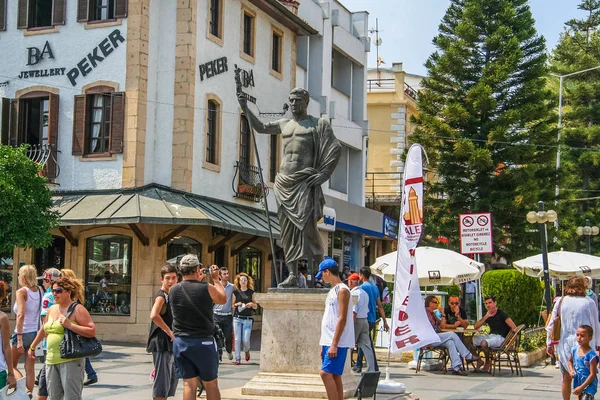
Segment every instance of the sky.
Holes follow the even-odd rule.
[[[403,62],[403,68],[406,72],[420,75],[426,75],[425,61],[435,49],[431,40],[437,35],[439,24],[449,4],[449,0],[339,0],[343,5],[351,11],[369,11],[369,27],[375,30],[377,18],[382,43],[379,49],[379,54],[384,61],[383,67],[391,67],[393,62]],[[538,33],[546,38],[547,47],[549,51],[555,46],[564,27],[564,22],[575,17],[582,18],[582,12],[576,8],[582,0],[530,0],[530,5]],[[376,67],[376,50],[373,36],[369,61],[369,67]]]

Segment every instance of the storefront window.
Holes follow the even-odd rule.
[[[247,247],[238,253],[236,269],[236,275],[242,272],[246,273],[254,279],[254,289],[257,293],[261,291],[261,284],[262,282],[261,277],[262,255],[260,251],[252,247]]]
[[[6,254],[4,255],[0,254],[0,280],[4,281],[6,285],[5,289],[7,293],[5,300],[0,305],[0,310],[6,312],[10,312],[10,308],[12,296],[12,282],[13,260],[11,254]]]
[[[131,282],[132,270],[131,261],[132,237],[120,235],[100,235],[88,239],[86,243],[87,256],[86,281],[86,308],[93,314],[130,315],[131,301]]]
[[[180,236],[169,241],[167,245],[167,263],[173,264],[177,264],[177,263],[181,257],[187,254],[195,254],[202,263],[202,244],[195,240],[188,237]]]

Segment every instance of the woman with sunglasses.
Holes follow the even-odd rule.
[[[64,337],[64,330],[68,329],[81,336],[90,338],[96,336],[96,328],[89,313],[85,307],[75,301],[78,295],[77,286],[68,278],[62,277],[53,283],[52,291],[56,303],[48,311],[44,325],[38,332],[29,350],[29,358],[35,358],[34,350],[37,344],[47,337],[46,376],[49,398],[53,400],[82,400],[85,359],[62,359],[60,353],[59,346]],[[70,315],[68,310],[73,304],[74,306]]]
[[[232,303],[234,314],[233,320],[235,341],[234,345],[235,351],[235,365],[240,365],[242,345],[243,346],[246,361],[250,361],[250,342],[253,320],[252,316],[254,311],[258,306],[255,300],[254,291],[254,281],[247,273],[239,273],[234,280],[234,285],[236,289],[232,295]]]
[[[20,358],[30,346],[40,326],[40,315],[42,308],[42,301],[43,293],[37,284],[37,271],[35,266],[31,265],[25,265],[20,268],[18,272],[18,282],[21,287],[16,292],[16,301],[12,310],[16,315],[16,326],[13,334],[11,338],[12,352],[12,363],[17,381],[24,376],[17,368]],[[34,387],[35,375],[34,365],[35,359],[31,359],[25,356],[24,364],[25,368],[26,384],[27,391],[30,395]]]

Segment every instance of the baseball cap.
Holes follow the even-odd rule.
[[[319,264],[319,268],[317,274],[315,275],[315,279],[321,279],[322,277],[322,272],[331,268],[338,268],[338,264],[334,260],[330,258],[326,258]]]
[[[189,255],[186,255],[181,259],[179,264],[181,267],[185,267],[202,266],[197,256],[192,254],[187,254]]]
[[[61,277],[61,273],[58,269],[54,268],[49,268],[45,270],[43,275],[36,278],[39,280],[45,279],[50,281],[54,281],[60,278]]]
[[[360,280],[360,278],[359,274],[354,272],[348,276],[347,281],[356,281]]]

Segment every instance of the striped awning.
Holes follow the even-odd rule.
[[[127,189],[87,191],[55,191],[53,197],[54,209],[60,214],[60,225],[139,224],[206,225],[264,237],[270,236],[265,212],[260,209],[223,201],[176,190],[162,185],[151,184],[142,187]],[[274,238],[279,238],[280,232],[276,214],[271,212],[270,219]]]

